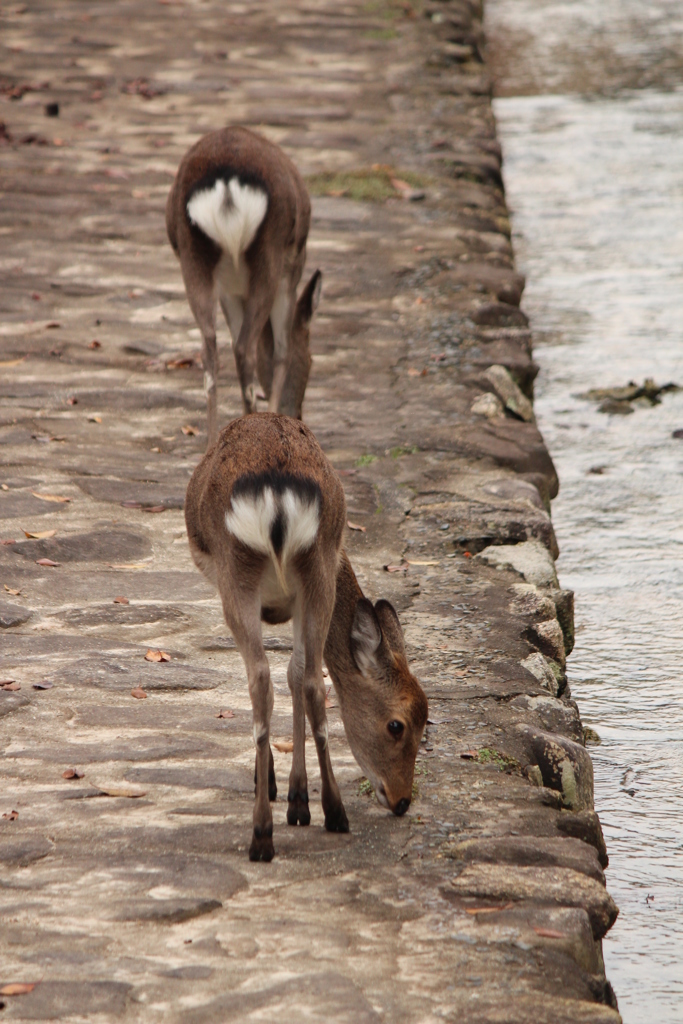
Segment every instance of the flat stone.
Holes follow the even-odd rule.
[[[125,775],[126,780],[143,785],[158,785],[180,787],[195,790],[217,789],[253,795],[254,791],[253,770],[245,767],[243,771],[233,768],[213,768],[207,769],[185,768],[150,768],[142,767],[128,770]]]
[[[468,862],[481,862],[499,864],[505,863],[526,866],[532,865],[565,867],[582,873],[605,885],[605,876],[599,862],[597,852],[593,847],[576,839],[556,839],[539,837],[508,836],[497,838],[474,839],[449,845],[446,849],[446,855],[453,859]]]
[[[118,528],[108,528],[70,536],[20,542],[7,549],[14,555],[34,560],[41,558],[48,558],[61,563],[91,561],[121,563],[132,562],[149,556],[153,552],[148,537]]]
[[[515,326],[526,327],[529,323],[528,317],[517,307],[508,303],[499,302],[484,304],[471,314],[471,319],[480,326]]]
[[[578,812],[562,812],[556,820],[557,829],[565,835],[575,837],[595,847],[598,853],[599,862],[604,869],[609,863],[603,832],[598,815],[591,809]]]
[[[59,669],[53,676],[56,682],[92,686],[108,690],[124,691],[139,687],[149,692],[164,692],[211,690],[217,688],[225,679],[221,673],[202,667],[195,667],[181,662],[149,663],[144,660],[144,650],[136,659],[86,658]]]
[[[212,976],[215,972],[213,968],[205,965],[195,964],[197,965],[189,965],[160,972],[161,977],[183,980],[205,980]]]
[[[30,836],[11,838],[3,837],[0,846],[0,861],[8,866],[23,867],[42,859],[54,851],[54,845],[44,837]]]
[[[33,614],[30,609],[0,600],[0,628],[5,629],[21,625],[29,620]]]
[[[71,626],[77,627],[86,626],[112,625],[129,626],[156,623],[172,624],[176,627],[189,624],[190,618],[177,608],[169,605],[139,604],[122,605],[111,602],[105,605],[91,605],[86,608],[70,609],[59,616]]]
[[[616,920],[618,909],[602,883],[570,868],[535,866],[523,866],[476,863],[467,865],[459,875],[449,883],[451,891],[461,897],[474,897],[504,902],[527,900],[544,904],[584,908],[589,917],[594,938],[601,939]]]
[[[551,587],[555,589],[559,589],[554,562],[547,548],[537,540],[533,539],[513,546],[508,545],[489,547],[476,556],[489,563],[501,568],[510,568],[519,573],[528,582],[540,587]]]
[[[0,690],[0,718],[1,718],[20,708],[29,704],[29,697],[22,692]]]
[[[183,509],[185,487],[189,480],[189,473],[187,478],[174,486],[167,483],[146,483],[138,481],[120,480],[103,477],[86,477],[76,478],[75,482],[83,492],[98,500],[119,505],[125,502],[138,502],[142,508],[162,506],[167,509]]]
[[[507,368],[501,365],[492,365],[484,372],[483,377],[488,381],[503,404],[511,413],[526,422],[535,423],[535,417],[532,404],[515,382]]]
[[[515,697],[510,703],[510,708],[518,708],[528,711],[537,716],[544,731],[563,734],[578,743],[583,743],[583,728],[578,710],[574,702],[550,696],[533,696],[521,694]],[[531,659],[526,659],[525,664]]]
[[[45,1021],[64,1018],[81,1018],[101,1013],[107,1020],[123,1016],[128,1006],[132,985],[123,982],[105,981],[83,981],[71,979],[62,981],[56,980],[38,982],[32,992],[6,1001],[2,1019]]]
[[[214,899],[203,899],[181,898],[179,899],[139,899],[132,903],[123,906],[116,915],[116,920],[125,921],[143,921],[164,924],[174,924],[191,920],[204,915],[212,913],[222,907],[222,903]]]

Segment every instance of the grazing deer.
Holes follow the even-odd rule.
[[[347,511],[341,482],[310,431],[299,420],[263,412],[231,422],[195,470],[188,487],[185,508],[189,544],[195,563],[220,592],[225,618],[245,663],[252,706],[256,762],[256,791],[250,859],[270,861],[274,854],[270,803],[277,793],[270,739],[273,693],[260,622],[279,623],[293,619],[293,651],[287,675],[293,703],[293,761],[289,781],[287,821],[291,825],[310,823],[305,756],[305,717],[307,713],[316,746],[322,781],[322,803],[327,831],[346,832],[350,829],[330,760],[322,669],[323,657],[333,680],[348,741],[355,758],[371,782],[382,805],[401,816],[410,804],[416,755],[427,717],[427,697],[408,667],[400,622],[391,604],[383,599],[374,605],[364,597],[341,543]]]
[[[204,382],[207,399],[208,447],[217,437],[216,387],[218,374],[215,319],[218,299],[231,332],[245,414],[256,412],[256,375],[273,411],[301,418],[301,408],[311,362],[309,351],[309,324],[320,297],[321,273],[316,270],[297,301],[296,292],[306,259],[306,242],[310,224],[310,202],[305,184],[293,163],[279,147],[245,128],[233,127],[213,132],[199,140],[183,158],[167,201],[166,222],[169,240],[179,258],[189,304],[203,337]]]

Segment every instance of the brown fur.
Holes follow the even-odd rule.
[[[179,258],[189,303],[203,338],[203,358],[206,377],[209,447],[217,436],[216,387],[218,372],[215,325],[218,268],[223,254],[221,248],[188,219],[187,203],[198,186],[210,187],[218,176],[226,181],[235,175],[241,182],[266,192],[269,206],[253,240],[243,255],[248,277],[248,293],[241,303],[242,320],[231,308],[230,301],[218,296],[233,336],[233,344],[245,413],[256,411],[255,377],[257,373],[271,410],[299,417],[310,366],[309,327],[319,291],[320,271],[316,271],[297,303],[296,292],[306,259],[306,242],[310,224],[310,202],[305,184],[293,163],[278,146],[243,127],[232,127],[213,132],[199,140],[183,157],[167,201],[166,220],[168,237]],[[270,320],[278,288],[284,280],[288,303],[282,337],[274,340]]]
[[[408,667],[400,624],[391,604],[382,600],[374,606],[364,597],[342,545],[346,508],[342,484],[309,429],[296,419],[262,413],[232,422],[197,467],[188,487],[185,509],[190,548],[197,565],[220,590],[226,620],[246,664],[255,725],[257,789],[251,859],[272,859],[272,817],[268,797],[274,798],[275,785],[269,743],[272,690],[260,623],[293,619],[294,649],[287,674],[293,701],[294,751],[288,798],[288,823],[310,823],[305,762],[305,713],[309,719],[316,744],[322,779],[322,800],[327,830],[348,831],[348,823],[329,757],[322,668],[323,654],[338,695],[343,722],[354,755],[372,782],[382,803],[401,815],[410,803],[415,759],[427,716],[427,698]],[[245,477],[264,475],[276,488],[278,478],[298,481],[319,495],[319,526],[312,546],[294,556],[290,565],[281,567],[289,591],[263,599],[271,557],[247,547],[226,529],[225,519],[236,484],[243,487]],[[388,730],[388,723],[403,725],[403,734],[398,739]]]

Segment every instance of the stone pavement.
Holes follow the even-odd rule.
[[[411,1022],[619,1022],[614,995],[605,979],[600,940],[618,913],[603,884],[606,853],[592,803],[592,768],[564,670],[573,632],[572,594],[560,589],[552,564],[558,548],[547,510],[559,484],[528,404],[535,373],[526,318],[518,308],[524,281],[515,274],[477,0],[276,3],[35,1],[5,5],[0,23],[1,323],[0,661],[2,736],[0,984],[35,985],[25,994],[0,996],[6,1020]],[[253,794],[251,716],[244,672],[214,596],[190,561],[181,510],[186,483],[205,446],[199,341],[164,228],[164,200],[181,155],[199,134],[227,123],[253,125],[287,149],[316,192],[307,268],[324,270],[323,299],[313,327],[313,368],[303,413],[345,482],[350,522],[346,547],[367,595],[392,599],[402,616],[412,665],[430,699],[430,721],[417,764],[415,798],[406,818],[393,818],[366,793],[330,693],[330,749],[352,828],[349,836],[324,832],[313,747],[309,749],[312,825],[294,830],[285,824],[291,709],[285,675],[291,636],[287,627],[266,629],[275,690],[274,738],[280,795],[274,808],[276,860],[270,865],[248,863]],[[223,324],[219,406],[223,422],[239,414],[239,390]],[[169,652],[169,662],[145,661],[149,648]]]

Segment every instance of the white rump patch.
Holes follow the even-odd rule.
[[[232,499],[230,510],[225,515],[225,524],[228,531],[247,547],[256,552],[270,556],[283,574],[287,564],[297,553],[309,549],[315,541],[319,527],[320,515],[318,499],[305,497],[290,489],[285,489],[279,496],[269,487],[265,487],[258,495],[244,494]],[[282,550],[276,554],[272,541],[271,532],[277,516],[282,517]]]
[[[187,212],[190,220],[222,249],[231,255],[236,269],[239,264],[239,256],[249,248],[266,213],[268,205],[268,197],[263,190],[241,183],[237,177],[232,177],[228,183],[218,178],[212,187],[195,193],[187,204]]]

